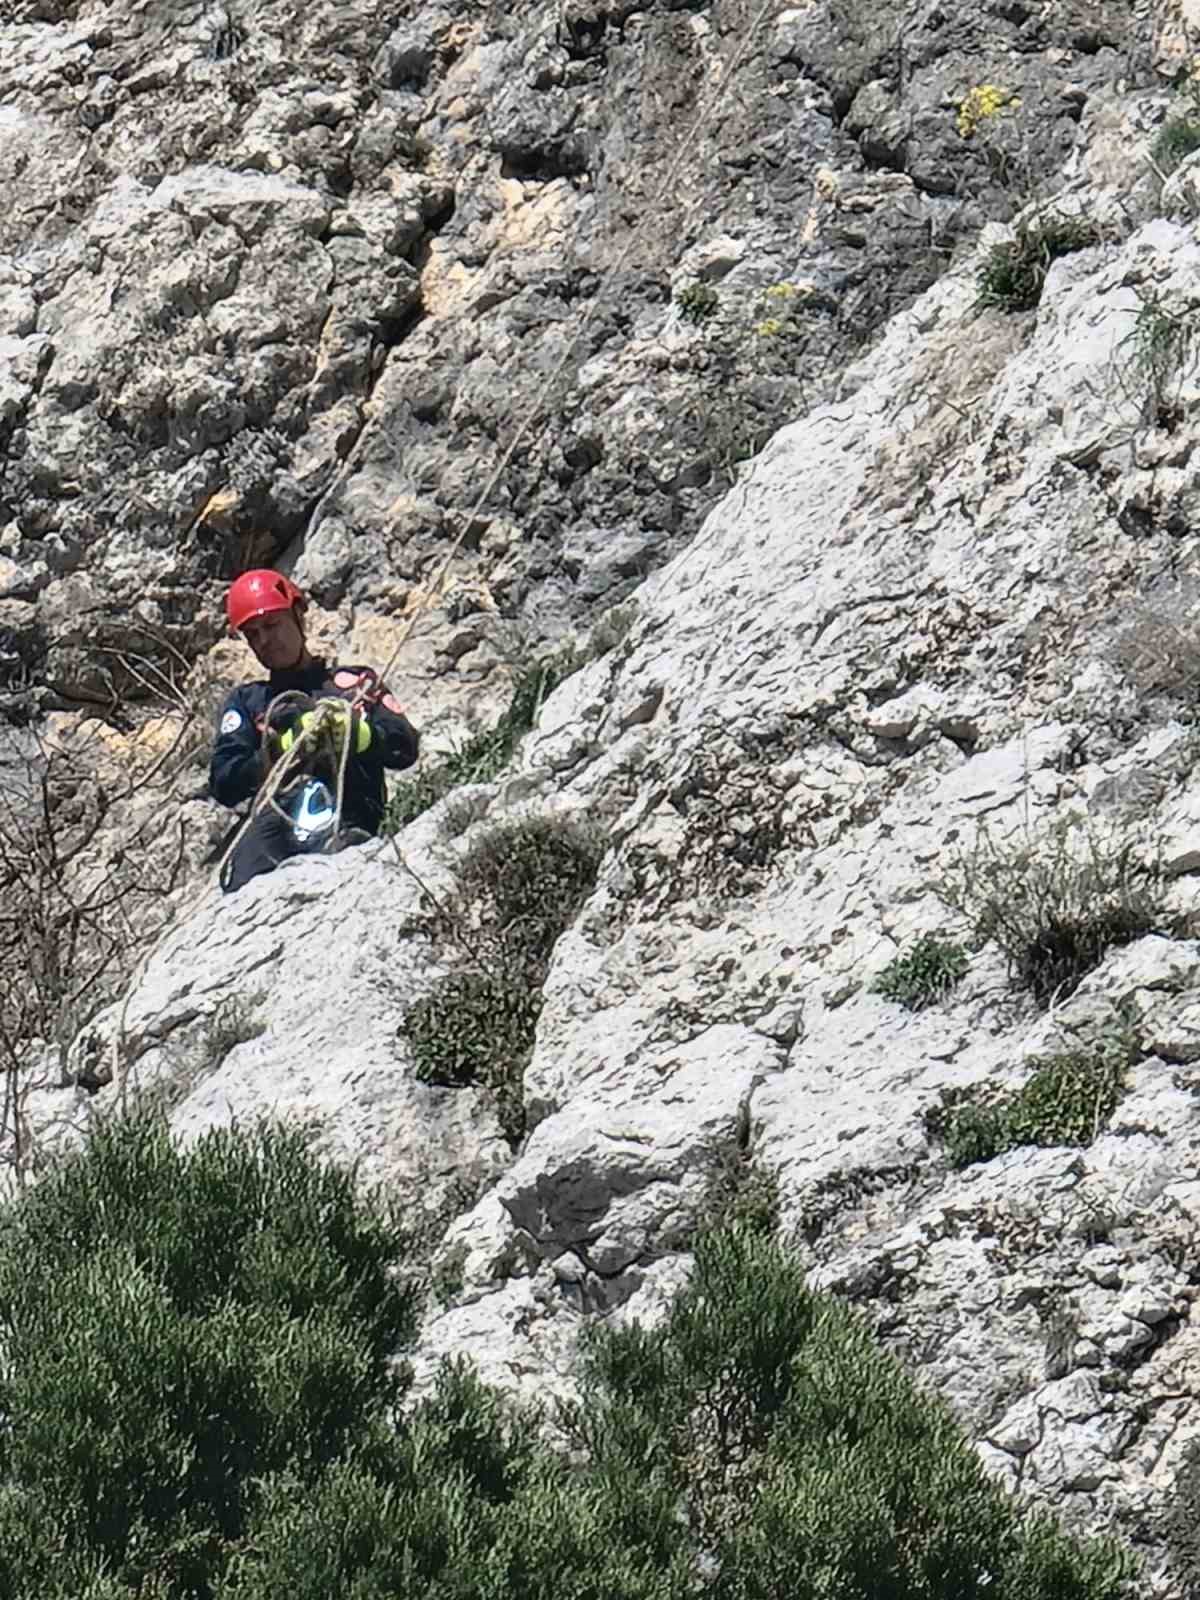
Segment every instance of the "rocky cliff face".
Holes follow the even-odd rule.
[[[5,371],[0,398],[0,656],[9,703],[130,700],[145,692],[110,647],[147,650],[160,632],[192,655],[216,636],[220,579],[255,561],[287,556],[349,641],[356,619],[402,612],[468,515],[512,435],[533,411],[532,429],[483,507],[456,575],[543,633],[617,598],[691,536],[738,466],[782,422],[830,391],[847,359],[942,271],[956,244],[1077,158],[1119,89],[1148,80],[1155,33],[1123,4],[876,7],[831,0],[797,9],[529,5],[513,13],[469,6],[89,4],[87,0],[20,0],[4,27],[0,88],[0,326]],[[444,669],[477,674],[490,659],[479,632],[439,629]],[[971,88],[1002,82],[1006,111],[981,130],[958,109]],[[699,283],[713,295],[690,322],[672,295]],[[763,292],[784,281],[799,291],[784,319]]]
[[[1147,1592],[1187,1592],[1163,1567],[1162,1515],[1196,1429],[1197,1119],[1195,696],[1200,640],[1190,620],[1200,417],[1196,160],[1167,177],[1148,160],[1200,18],[1107,5],[863,8],[830,3],[781,12],[398,12],[28,7],[4,37],[20,69],[2,110],[0,160],[24,163],[9,215],[6,649],[62,697],[90,680],[79,618],[107,624],[151,572],[150,628],[195,653],[213,636],[217,579],[265,528],[319,594],[334,641],[387,640],[535,398],[553,425],[506,470],[458,565],[477,600],[444,604],[405,659],[471,680],[494,650],[463,609],[486,604],[545,632],[632,595],[629,631],[554,694],[507,778],[453,794],[389,843],[291,864],[226,901],[195,893],[126,998],[73,1043],[69,1077],[114,1084],[33,1090],[23,1112],[47,1140],[129,1093],[163,1093],[181,1133],[260,1112],[312,1118],[325,1147],[445,1218],[446,1305],[429,1309],[420,1360],[457,1350],[512,1388],[568,1387],[577,1330],[592,1315],[650,1315],[681,1277],[721,1165],[777,1188],[781,1226],[822,1282],[852,1297],[961,1414],[999,1475],[1093,1527],[1112,1522],[1148,1552]],[[516,1138],[486,1086],[421,1081],[406,1018],[453,961],[443,921],[466,855],[498,824],[533,813],[580,819],[604,834],[598,887],[554,951]],[[1116,1095],[957,1159],[948,1127],[979,1088],[1008,1092],[1116,1053]],[[1036,255],[1046,281],[1031,311],[979,304],[1021,192],[1045,178],[1072,248]],[[1051,910],[1115,902],[1080,981],[1042,983],[1005,933],[1050,883]],[[924,934],[953,940],[966,972],[936,1005],[911,1013],[875,986]],[[712,80],[724,92],[665,198],[654,185]],[[1019,212],[1017,242],[1047,238],[1042,199]],[[642,220],[646,228],[615,281],[605,274]],[[544,385],[587,318],[558,390]]]

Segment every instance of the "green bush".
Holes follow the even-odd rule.
[[[1152,147],[1152,157],[1163,176],[1169,176],[1187,156],[1200,148],[1200,123],[1190,115],[1170,118],[1160,130]]]
[[[718,292],[710,285],[697,279],[678,291],[675,298],[683,317],[696,324],[701,324],[713,316],[719,308],[720,300]]]
[[[1139,859],[1130,843],[1105,838],[1087,828],[1059,826],[1040,836],[1000,842],[983,833],[973,851],[961,857],[938,886],[941,897],[969,923],[973,938],[982,943],[994,941],[1006,957],[1012,977],[1044,1007],[1071,994],[1085,976],[1099,965],[1108,949],[1134,940],[1162,926],[1164,881],[1158,866]]]
[[[5,1359],[0,1391],[0,1597],[53,1593],[50,1578],[74,1595],[208,1595],[230,1549],[241,1539],[269,1474],[290,1471],[307,1480],[357,1446],[400,1394],[390,1359],[413,1332],[412,1294],[391,1272],[394,1249],[390,1230],[357,1198],[351,1176],[317,1163],[298,1134],[273,1131],[212,1133],[185,1154],[172,1145],[161,1122],[121,1122],[96,1132],[85,1154],[51,1175],[12,1211],[0,1241],[0,1314]]]
[[[1085,219],[1066,217],[1051,214],[1018,227],[1014,239],[992,246],[980,269],[978,284],[978,304],[1012,312],[1032,309],[1039,302],[1049,266],[1057,259],[1101,242],[1102,235],[1096,225]]]
[[[516,678],[506,710],[492,727],[476,733],[456,750],[400,780],[391,794],[381,829],[384,834],[395,834],[459,785],[490,782],[507,767],[522,737],[531,729],[542,706],[551,693],[583,664],[583,658],[570,647],[529,667]]]
[[[511,1142],[518,1142],[524,1131],[523,1074],[531,1052],[542,1005],[541,987],[518,961],[492,972],[469,969],[452,973],[407,1011],[402,1028],[408,1039],[419,1081],[449,1087],[484,1086],[492,1090],[502,1128]]]
[[[1194,372],[1200,340],[1200,322],[1188,306],[1172,306],[1152,288],[1139,292],[1139,310],[1132,330],[1122,342],[1122,349],[1129,352],[1117,370],[1124,387],[1137,404],[1146,424],[1174,432],[1184,415],[1183,390],[1185,381]]]
[[[489,831],[475,843],[463,861],[459,875],[461,898],[490,934],[503,939],[527,961],[543,962],[594,886],[603,846],[597,836],[574,824],[552,815],[524,818]]]
[[[411,1306],[389,1272],[395,1237],[356,1200],[349,1177],[319,1166],[294,1134],[214,1134],[186,1154],[173,1149],[160,1126],[117,1126],[11,1210],[0,1246],[4,1363],[0,1435],[0,1596],[5,1600],[716,1600],[1116,1600],[1130,1565],[1110,1544],[1071,1541],[991,1483],[945,1406],[914,1385],[848,1308],[807,1287],[801,1264],[743,1226],[702,1236],[691,1280],[658,1328],[596,1329],[589,1341],[581,1397],[558,1418],[574,1449],[558,1454],[541,1442],[536,1416],[513,1407],[456,1364],[445,1367],[433,1393],[401,1414],[389,1352],[411,1333]]]
[[[459,898],[444,917],[443,930],[457,948],[456,966],[428,995],[408,1009],[401,1026],[413,1053],[416,1075],[421,1081],[453,1087],[479,1083],[493,1091],[503,1131],[514,1144],[525,1132],[523,1079],[542,1006],[542,989],[555,941],[570,924],[595,883],[604,846],[597,836],[553,816],[527,818],[492,830],[475,843],[461,866]]]
[[[1125,1091],[1125,1074],[1132,1058],[1129,1049],[1114,1045],[1091,1052],[1071,1050],[1045,1060],[1018,1091],[990,1096],[984,1090],[943,1091],[939,1102],[924,1115],[927,1132],[944,1144],[950,1164],[957,1168],[988,1160],[1015,1147],[1030,1146],[1089,1145],[1107,1125]]]
[[[573,1461],[532,1445],[533,1429],[453,1368],[392,1455],[331,1469],[310,1497],[283,1491],[267,1502],[235,1591],[241,1600],[324,1600],[331,1594],[385,1600],[780,1600],[1115,1600],[1132,1566],[1111,1544],[1067,1539],[1046,1517],[1026,1513],[988,1477],[945,1406],[918,1390],[851,1311],[806,1287],[800,1266],[746,1230],[732,1229],[701,1240],[693,1278],[659,1329],[599,1330],[591,1340],[582,1398],[561,1417],[575,1448]]]
[[[967,954],[961,945],[935,934],[925,934],[907,952],[894,958],[880,973],[873,986],[874,991],[912,1011],[920,1011],[944,999],[965,974],[968,964]]]

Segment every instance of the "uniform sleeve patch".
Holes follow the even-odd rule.
[[[403,709],[399,702],[389,692],[383,696],[382,703],[385,708],[394,714],[400,715],[404,714]]]
[[[224,714],[220,723],[220,734],[230,734],[240,728],[244,719],[237,710],[231,709]]]

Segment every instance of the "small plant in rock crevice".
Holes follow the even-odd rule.
[[[1012,239],[992,246],[979,270],[978,283],[978,304],[1014,313],[1029,310],[1038,304],[1049,268],[1057,259],[1100,243],[1103,236],[1096,224],[1087,219],[1050,214],[1019,225]]]
[[[1139,599],[1125,609],[1121,626],[1113,641],[1112,656],[1140,696],[1166,695],[1178,704],[1171,711],[1180,721],[1194,720],[1196,703],[1200,700],[1200,589],[1190,581]]]
[[[682,317],[697,325],[701,325],[715,315],[720,305],[720,294],[709,284],[701,280],[696,280],[686,285],[676,293],[675,300]]]
[[[1074,1364],[1074,1355],[1080,1332],[1078,1311],[1060,1296],[1053,1297],[1041,1313],[1044,1369],[1047,1381],[1056,1381],[1068,1375]]]
[[[514,682],[508,707],[493,726],[476,733],[448,755],[423,765],[411,776],[401,779],[391,793],[381,831],[386,834],[396,833],[460,785],[492,782],[508,765],[522,737],[530,731],[548,695],[584,664],[584,657],[570,646],[524,669]]]
[[[1180,99],[1183,104],[1182,109],[1168,118],[1158,132],[1151,149],[1151,159],[1163,178],[1169,176],[1187,156],[1200,148],[1200,78],[1196,63],[1191,62],[1182,82]]]
[[[846,331],[847,301],[813,281],[782,281],[756,286],[741,282],[724,289],[724,299],[711,286],[697,284],[691,312],[681,307],[680,315],[702,325],[703,337],[692,342],[696,359],[695,382],[682,394],[674,418],[678,454],[676,468],[681,477],[703,484],[716,475],[733,485],[777,429],[779,418],[810,408],[809,389],[830,342]]]
[[[714,1141],[705,1154],[707,1180],[700,1210],[708,1230],[731,1226],[745,1227],[758,1236],[771,1237],[778,1231],[780,1207],[779,1185],[775,1174],[755,1161],[743,1137],[736,1137],[721,1141]]]
[[[480,1172],[468,1175],[459,1171],[448,1181],[436,1186],[431,1176],[425,1186],[435,1187],[436,1197],[432,1202],[406,1206],[394,1217],[398,1251],[404,1260],[398,1274],[416,1293],[429,1295],[437,1305],[449,1304],[461,1290],[466,1249],[459,1243],[442,1251],[444,1236],[451,1223],[474,1207],[487,1186],[487,1176]]]
[[[1181,115],[1168,119],[1157,134],[1151,152],[1153,161],[1163,176],[1169,176],[1186,158],[1200,147],[1200,121],[1191,115]]]
[[[1139,291],[1139,307],[1132,331],[1121,344],[1127,353],[1119,376],[1141,411],[1144,424],[1173,433],[1183,419],[1182,389],[1185,378],[1195,373],[1200,351],[1200,317],[1192,307],[1170,307],[1153,289]]]
[[[982,124],[998,116],[1004,111],[1018,109],[1021,103],[1020,98],[1011,91],[994,84],[979,84],[972,87],[958,104],[957,113],[957,128],[961,138],[970,139]]]
[[[639,615],[638,607],[635,602],[625,602],[607,608],[592,626],[588,636],[587,649],[590,657],[599,658],[624,643]]]
[[[525,1132],[523,1079],[542,1006],[542,989],[555,943],[575,917],[595,883],[604,847],[598,835],[575,823],[551,816],[526,818],[489,831],[472,846],[461,865],[458,898],[439,915],[437,926],[455,951],[454,966],[430,994],[409,1008],[402,1024],[420,1081],[450,1087],[480,1085],[492,1091],[504,1134],[515,1144]]]
[[[911,1011],[920,1011],[943,1000],[967,972],[968,956],[961,944],[936,934],[925,934],[905,953],[896,956],[882,971],[872,986],[875,992]]]
[[[1160,867],[1141,858],[1132,843],[1100,835],[1087,826],[1057,825],[1042,835],[999,841],[984,831],[972,852],[962,856],[939,883],[939,896],[964,919],[978,943],[996,942],[1006,958],[1012,978],[1044,1007],[1073,993],[1081,980],[1099,965],[1108,949],[1130,942],[1163,926],[1165,884]]]
[[[1127,1071],[1134,1054],[1125,1043],[1111,1042],[1093,1049],[1064,1052],[1043,1061],[1019,1090],[998,1093],[983,1086],[944,1091],[923,1118],[927,1135],[943,1145],[951,1167],[963,1168],[1025,1145],[1046,1147],[1090,1144],[1107,1125],[1125,1091]]]

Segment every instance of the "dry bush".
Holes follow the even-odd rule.
[[[1064,820],[1039,833],[996,838],[982,830],[972,850],[963,853],[939,881],[939,894],[963,918],[976,944],[995,943],[1005,956],[1013,980],[1045,1008],[1072,994],[1084,977],[1101,963],[1108,950],[1170,926],[1161,867],[1155,859],[1143,859],[1135,843]]]
[[[32,1155],[23,1107],[33,1089],[67,1081],[67,1051],[82,1028],[121,992],[144,953],[175,917],[173,893],[204,851],[188,841],[182,806],[199,793],[219,704],[226,690],[206,657],[193,664],[167,635],[147,630],[146,648],[111,647],[98,637],[90,646],[95,673],[109,685],[123,731],[101,717],[64,726],[7,785],[0,820],[0,1147],[23,1174]],[[104,1070],[77,1080],[94,1089],[106,1080]],[[133,684],[139,704],[123,692]]]
[[[64,1081],[67,1049],[78,1031],[122,989],[144,949],[171,919],[167,899],[175,888],[183,858],[182,828],[163,854],[162,819],[155,809],[107,861],[94,845],[114,799],[93,777],[80,774],[73,759],[64,752],[44,752],[0,809],[0,1072],[4,1081],[0,1110],[0,1148],[23,1176],[31,1158],[24,1107],[31,1090]]]

